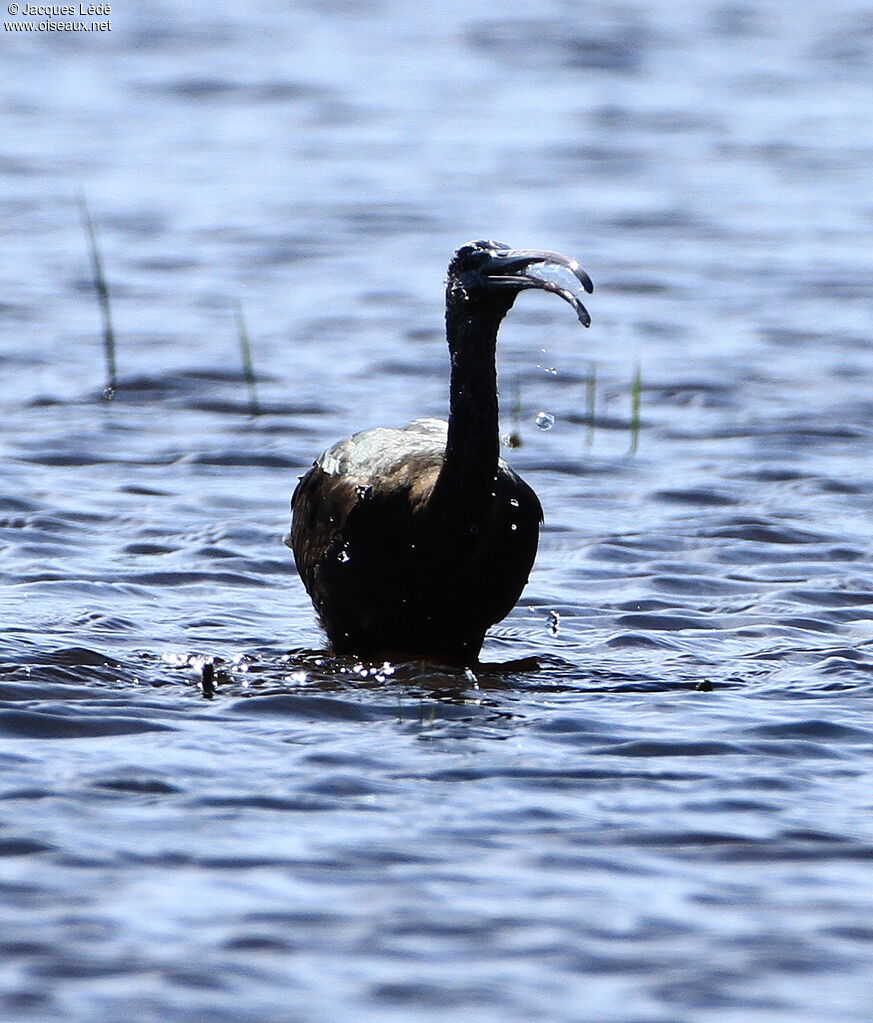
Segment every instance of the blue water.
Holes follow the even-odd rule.
[[[868,4],[743,2],[464,5],[252,3],[233,9],[195,3],[114,8],[109,34],[3,33],[0,277],[3,461],[0,465],[0,1017],[13,1023],[320,1023],[417,1020],[426,1023],[869,1023],[873,1001],[873,416],[870,276],[873,235],[873,22]],[[547,516],[537,564],[519,607],[485,640],[484,667],[468,674],[425,664],[365,664],[329,656],[282,539],[295,479],[327,445],[355,430],[445,413],[448,365],[442,326],[442,279],[453,248],[476,236],[571,253],[595,278],[590,332],[552,295],[522,295],[500,334],[503,433],[522,440],[505,454],[538,492]],[[119,391],[107,403],[99,318],[78,202],[83,192],[97,225],[118,339]],[[241,302],[251,339],[262,415],[251,417],[234,322]]]

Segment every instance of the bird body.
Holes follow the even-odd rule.
[[[533,564],[542,512],[534,491],[501,459],[489,482],[494,495],[484,517],[459,518],[436,490],[446,447],[447,424],[439,420],[418,420],[399,430],[366,430],[328,449],[301,481],[293,497],[294,514],[291,538],[303,582],[337,652],[376,652],[388,655],[421,654],[474,663],[488,626],[505,618],[518,599]]]
[[[589,291],[591,283],[576,262],[558,254],[512,250],[493,242],[477,242],[459,249],[448,271],[446,325],[452,362],[449,422],[422,418],[401,429],[378,428],[359,432],[327,449],[301,480],[292,497],[292,526],[286,542],[293,550],[299,573],[335,651],[370,656],[421,656],[468,664],[476,662],[487,628],[506,617],[521,594],[534,561],[543,509],[534,491],[500,458],[495,354],[498,327],[521,289],[534,287],[555,292],[572,304],[585,325],[589,319],[577,291],[526,272],[535,264],[562,267]]]

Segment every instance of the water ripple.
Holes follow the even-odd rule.
[[[220,10],[196,2],[151,13],[133,8],[98,48],[10,37],[0,107],[8,153],[0,159],[6,278],[23,283],[6,302],[0,550],[4,630],[0,642],[0,914],[3,920],[0,1016],[16,1023],[119,1020],[266,1023],[295,1019],[507,1021],[593,1019],[671,1023],[701,1019],[869,1021],[871,699],[873,695],[869,294],[870,185],[869,16],[857,0],[835,0],[824,17],[810,5],[606,5],[574,17],[565,3],[491,13],[452,1],[406,16],[398,4],[306,3]],[[595,324],[583,340],[547,295],[519,296],[500,336],[501,432],[521,442],[504,453],[540,495],[546,516],[537,563],[519,607],[487,637],[482,663],[466,671],[423,661],[387,662],[329,655],[282,539],[295,480],[327,444],[358,429],[445,413],[449,367],[442,311],[444,263],[455,245],[490,225],[509,241],[578,254],[597,281]],[[107,401],[98,305],[71,182],[82,182],[96,227],[117,335],[118,387]],[[243,369],[236,306],[243,303],[255,379]],[[538,410],[554,418],[553,430],[535,429]]]

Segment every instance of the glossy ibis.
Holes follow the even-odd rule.
[[[555,252],[511,249],[493,241],[475,241],[460,247],[450,262],[446,284],[446,330],[451,359],[449,420],[421,419],[399,429],[380,428],[361,431],[327,449],[302,478],[292,497],[292,525],[286,543],[292,548],[299,573],[335,652],[368,656],[419,656],[452,663],[475,664],[487,629],[508,615],[524,588],[536,554],[542,510],[536,494],[499,455],[496,361],[497,330],[520,290],[539,289],[555,293],[571,304],[585,327],[591,322],[579,295],[594,288],[577,261]]]

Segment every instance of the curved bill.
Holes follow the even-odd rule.
[[[483,271],[492,285],[512,287],[517,290],[536,289],[545,290],[558,295],[572,305],[581,323],[587,327],[591,324],[590,317],[580,297],[583,290],[588,293],[593,292],[593,283],[577,261],[560,253],[536,250],[510,250],[494,255]]]

